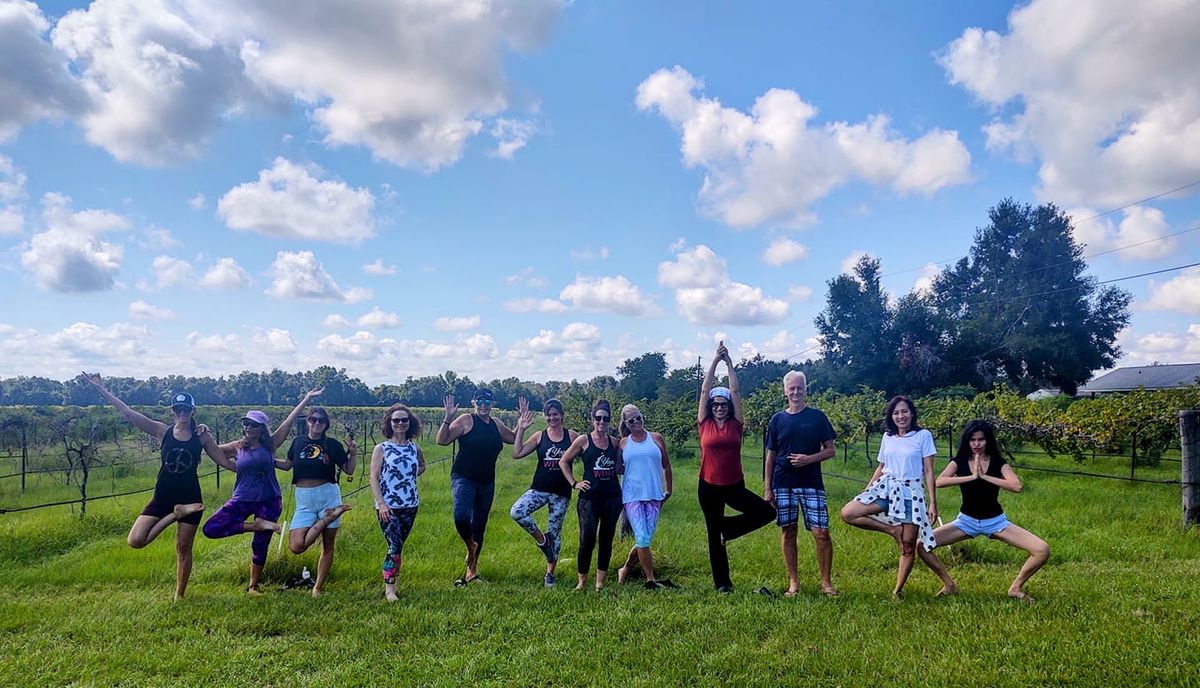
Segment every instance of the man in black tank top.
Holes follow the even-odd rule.
[[[462,586],[479,578],[477,568],[495,488],[495,462],[504,444],[513,444],[515,437],[514,432],[491,414],[494,397],[490,389],[480,388],[473,395],[474,412],[454,417],[458,407],[451,393],[444,399],[445,417],[439,427],[435,440],[442,446],[458,441],[458,449],[451,468],[451,487],[455,527],[466,548],[466,572],[455,581],[455,586]]]

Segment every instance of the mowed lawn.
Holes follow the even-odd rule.
[[[279,588],[305,565],[315,570],[316,550],[299,557],[272,547],[263,597],[244,594],[250,536],[211,541],[197,537],[196,564],[186,601],[172,604],[174,527],[147,549],[131,550],[123,539],[148,494],[93,502],[82,521],[67,506],[0,516],[0,685],[254,686],[497,685],[1200,685],[1200,533],[1181,531],[1179,488],[1024,471],[1025,493],[1002,496],[1011,520],[1043,536],[1052,546],[1051,563],[1031,582],[1032,606],[1008,600],[1004,592],[1024,557],[998,542],[974,541],[942,552],[963,590],[956,598],[934,599],[938,580],[918,563],[904,601],[890,600],[897,556],[889,538],[850,529],[836,520],[837,510],[861,485],[867,471],[860,449],[826,463],[839,599],[820,597],[810,538],[801,534],[802,594],[793,600],[752,594],[761,585],[779,592],[786,582],[774,524],[729,546],[736,592],[722,597],[711,589],[702,517],[695,500],[697,460],[680,455],[675,461],[675,494],[665,507],[655,544],[657,567],[683,589],[649,592],[634,584],[574,592],[577,523],[573,503],[567,521],[558,588],[543,588],[541,555],[508,515],[509,505],[527,488],[533,463],[502,458],[481,572],[488,582],[455,590],[463,553],[450,518],[448,462],[436,463],[421,479],[422,506],[406,550],[398,604],[383,601],[379,565],[385,547],[366,490],[351,497],[327,594],[316,601],[305,592]],[[153,485],[153,463],[142,472],[94,485],[98,493]],[[233,476],[226,474],[218,491],[211,477],[205,481],[208,514],[228,497]],[[0,507],[37,501],[39,494],[18,497],[11,479],[0,485]],[[757,447],[749,447],[745,461],[749,484],[761,487]],[[949,521],[958,506],[957,490],[941,490],[941,510]],[[1178,478],[1177,463],[1138,475]],[[1069,459],[1041,458],[1042,465],[1076,469]],[[446,457],[448,448],[427,447],[430,460]],[[632,543],[627,539],[616,546],[618,560]],[[1081,468],[1120,473],[1117,465]],[[345,493],[362,485],[358,479],[342,486]],[[70,498],[66,490],[41,495]]]

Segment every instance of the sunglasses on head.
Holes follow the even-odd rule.
[[[390,418],[390,422],[394,424],[409,423],[409,417],[394,417]]]
[[[609,422],[612,417],[608,415],[597,414],[593,416],[595,421],[600,422]]]

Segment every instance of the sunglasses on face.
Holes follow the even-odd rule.
[[[611,417],[607,415],[602,415],[598,414],[593,416],[593,417],[596,422],[609,422]]]
[[[326,418],[314,416],[307,418],[307,422],[311,424],[315,424],[328,423],[328,419]]]
[[[641,415],[637,415],[626,419],[625,423],[630,424],[638,424],[644,422],[644,417]]]
[[[491,400],[475,400],[474,403],[477,406],[488,406],[492,405],[493,401]]]
[[[718,403],[713,403],[712,406],[714,409],[719,408],[727,408],[731,405],[725,402],[720,402]]]
[[[394,417],[389,420],[393,424],[401,424],[410,422],[408,417]]]
[[[247,420],[242,420],[242,427],[245,429],[249,429],[261,427],[260,424]]]

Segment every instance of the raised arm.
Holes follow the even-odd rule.
[[[456,418],[457,406],[452,394],[447,394],[444,400],[445,417],[441,423],[435,437],[436,444],[444,446],[451,444],[469,430],[470,414],[464,414]]]
[[[229,454],[217,443],[214,435],[206,430],[199,434],[199,438],[206,453],[217,465],[228,470],[236,472],[236,465],[234,461],[229,458]]]
[[[515,460],[520,459],[530,454],[537,448],[542,436],[541,432],[535,433],[528,441],[524,440],[524,433],[532,423],[533,413],[528,408],[525,400],[522,396],[519,401],[520,415],[517,422],[514,441],[510,456]]]
[[[702,423],[708,418],[708,395],[715,382],[715,371],[718,364],[722,359],[721,352],[723,346],[723,342],[718,345],[717,352],[714,356],[705,374],[702,384],[698,402],[697,417],[697,425]]]
[[[140,430],[161,440],[165,435],[169,427],[164,423],[151,419],[130,407],[124,402],[107,390],[102,382],[101,377],[98,373],[89,374],[85,372],[80,374],[80,378],[92,385],[108,403],[115,407],[126,421],[130,423]]]
[[[722,346],[724,350],[724,359],[727,365],[727,373],[731,395],[731,399],[733,416],[739,423],[744,423],[743,408],[742,401],[740,396],[739,385],[734,365],[730,357],[727,349]]]
[[[514,431],[507,426],[501,419],[493,414],[492,420],[496,425],[501,438],[502,442],[506,444],[515,444],[515,439],[516,439]]]
[[[276,429],[271,435],[273,446],[277,449],[287,438],[290,434],[295,420],[312,399],[318,397],[322,393],[324,388],[313,389],[306,393],[302,399],[293,409],[286,418]]]

